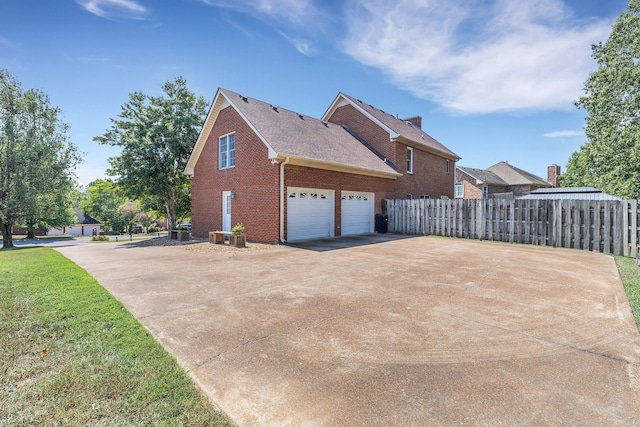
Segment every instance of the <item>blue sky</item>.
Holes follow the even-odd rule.
[[[399,117],[422,116],[424,130],[462,157],[461,166],[484,168],[503,160],[546,178],[546,166],[556,163],[564,168],[571,154],[584,143],[584,113],[572,104],[582,93],[583,82],[596,65],[591,58],[591,43],[606,41],[616,17],[626,8],[627,0],[285,0],[24,0],[3,2],[0,8],[0,68],[7,68],[26,88],[41,88],[62,109],[72,140],[85,155],[85,161],[76,172],[81,185],[105,176],[109,156],[117,155],[118,149],[91,141],[105,132],[133,91],[159,96],[163,82],[182,75],[192,91],[211,101],[219,86],[301,113],[320,118],[340,90]]]

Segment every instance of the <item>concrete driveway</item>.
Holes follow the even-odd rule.
[[[57,249],[83,267],[116,296],[182,364],[216,404],[241,426],[263,426],[588,425],[640,425],[640,340],[613,258],[605,255],[568,250],[452,239],[420,237],[401,239],[384,237],[382,242],[366,245],[342,243],[231,252],[197,252],[197,246],[143,247],[138,244],[90,244]]]

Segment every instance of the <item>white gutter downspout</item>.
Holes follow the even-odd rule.
[[[290,159],[291,158],[287,157],[284,162],[280,163],[280,239],[281,243],[285,243],[284,234],[284,215],[285,199],[285,195],[284,166],[289,163]]]

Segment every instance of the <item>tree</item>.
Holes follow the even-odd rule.
[[[39,223],[46,222],[53,226],[69,225],[74,217],[69,215],[71,204],[70,194],[74,187],[73,171],[81,160],[76,148],[68,139],[68,125],[62,122],[59,108],[51,106],[48,96],[39,90],[31,89],[23,92],[21,85],[7,70],[0,70],[0,228],[3,238],[3,248],[13,247],[12,226],[18,222],[23,222],[32,227]]]
[[[605,191],[622,197],[635,199],[640,198],[640,0],[630,0],[626,10],[618,18],[612,29],[611,35],[605,44],[599,43],[592,46],[593,56],[598,64],[598,69],[589,76],[584,87],[585,94],[575,104],[580,108],[584,108],[588,112],[585,131],[588,141],[576,152],[571,157],[561,180],[563,186],[595,186]]]
[[[180,77],[173,82],[166,82],[162,88],[165,95],[160,97],[148,96],[138,92],[131,94],[129,100],[123,107],[117,119],[112,119],[112,127],[102,136],[93,138],[99,143],[123,147],[120,155],[109,159],[111,165],[110,174],[117,177],[117,182],[131,199],[148,200],[151,205],[163,205],[170,224],[175,227],[176,219],[176,205],[184,205],[184,198],[189,199],[189,181],[183,172],[198,135],[205,116],[207,104],[203,97],[197,97],[187,89],[186,81]]]
[[[86,190],[85,195],[79,206],[85,213],[99,221],[105,229],[120,232],[126,227],[126,222],[119,211],[119,207],[123,205],[127,200],[125,196],[121,194],[116,184],[109,180],[101,179],[90,182]]]

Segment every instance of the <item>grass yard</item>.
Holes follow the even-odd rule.
[[[120,426],[139,425],[231,426],[225,415],[214,410],[209,400],[192,382],[189,376],[133,316],[86,272],[54,250],[47,248],[26,248],[0,251],[0,425],[20,426],[43,425],[83,426],[90,425]]]
[[[630,305],[638,327],[640,330],[640,268],[636,263],[636,259],[619,256],[615,256],[615,258]]]

